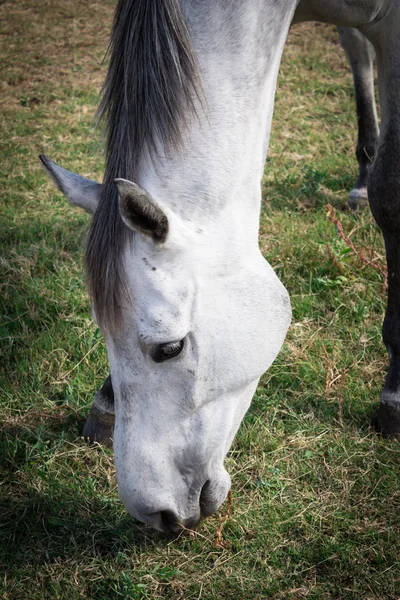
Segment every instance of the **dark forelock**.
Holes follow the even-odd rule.
[[[136,181],[139,161],[146,150],[155,159],[157,143],[166,151],[180,146],[188,115],[194,110],[193,97],[200,94],[200,87],[198,67],[179,0],[119,0],[116,8],[109,50],[110,54],[110,65],[103,89],[98,115],[105,125],[106,143],[106,167],[102,194],[89,231],[85,256],[86,276],[89,293],[94,302],[97,320],[103,329],[109,330],[119,326],[122,298],[127,294],[123,271],[122,254],[130,233],[119,215],[117,189],[113,182],[116,177]]]

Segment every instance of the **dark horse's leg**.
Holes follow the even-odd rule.
[[[100,390],[96,393],[93,404],[83,430],[83,436],[88,441],[102,443],[112,447],[112,442],[114,426],[114,396],[111,379],[111,376],[108,376]]]
[[[358,123],[358,141],[356,149],[356,154],[359,165],[359,176],[353,189],[350,193],[348,202],[350,207],[354,210],[368,202],[367,185],[368,170],[375,156],[379,132],[374,90],[373,62],[375,53],[372,45],[362,33],[356,29],[339,27],[340,42],[345,51],[353,73]]]
[[[381,398],[377,424],[386,435],[400,435],[400,42],[400,3],[393,3],[384,17],[372,25],[361,28],[373,43],[375,48],[377,57],[381,114],[381,130],[376,158],[369,170],[368,189],[369,203],[374,217],[382,231],[385,243],[388,272],[388,302],[383,327],[383,340],[387,348],[390,364]]]

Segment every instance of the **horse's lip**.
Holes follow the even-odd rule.
[[[155,518],[157,520],[152,524],[159,530],[171,534],[178,534],[184,531],[196,529],[202,517],[211,515],[218,510],[220,503],[215,497],[214,494],[215,486],[212,485],[212,481],[207,480],[200,491],[199,500],[199,507],[197,512],[191,517],[183,519],[178,518],[171,511],[163,511],[152,513],[148,516]]]

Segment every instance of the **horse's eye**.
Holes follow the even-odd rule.
[[[161,362],[172,358],[180,354],[184,346],[184,340],[161,344],[156,348],[152,358],[157,362]]]

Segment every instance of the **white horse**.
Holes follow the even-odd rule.
[[[369,172],[369,202],[385,237],[389,269],[389,301],[383,334],[392,361],[381,401],[381,421],[388,432],[400,432],[400,194],[400,45],[400,3],[395,0],[216,0],[118,0],[111,42],[111,61],[100,111],[107,124],[107,163],[103,185],[70,173],[43,156],[44,167],[71,202],[93,214],[86,252],[87,281],[96,318],[105,336],[112,378],[97,395],[88,426],[95,436],[110,429],[115,412],[114,447],[119,494],[130,514],[164,532],[197,525],[200,516],[215,512],[227,495],[231,483],[223,462],[263,372],[271,365],[283,343],[291,315],[288,293],[260,252],[257,241],[261,197],[260,182],[267,150],[278,70],[289,27],[293,21],[316,20],[359,29],[373,44],[377,53],[382,110],[382,129],[376,160]]]

